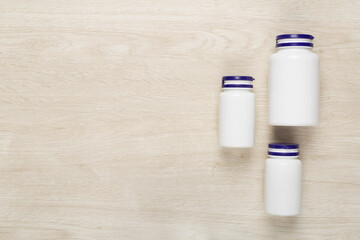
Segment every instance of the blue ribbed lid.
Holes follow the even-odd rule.
[[[299,148],[299,144],[289,143],[272,143],[268,144],[268,147],[272,149],[297,149]]]
[[[278,35],[276,38],[276,46],[277,48],[286,47],[302,47],[311,48],[313,47],[313,43],[311,42],[314,38],[315,37],[309,34],[281,34],[283,35]]]
[[[252,81],[255,80],[253,77],[249,76],[224,76],[222,79],[222,88],[253,88]],[[241,82],[242,81],[244,82]]]
[[[299,156],[299,149],[298,151],[299,146],[298,144],[290,143],[271,143],[267,146],[269,146],[268,155],[274,157],[295,157]]]
[[[276,38],[276,40],[286,39],[295,38],[310,39],[310,40],[314,39],[314,36],[313,36],[309,34],[281,34],[283,35],[278,35]]]

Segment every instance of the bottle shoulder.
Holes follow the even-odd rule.
[[[282,158],[278,157],[280,158],[267,158],[266,160],[266,164],[274,164],[285,165],[289,164],[293,165],[293,164],[297,165],[301,165],[302,164],[300,159],[296,158],[285,158],[287,157]]]
[[[220,98],[237,97],[242,97],[251,98],[255,99],[255,93],[250,91],[222,91],[220,94]]]
[[[279,50],[272,54],[270,58],[272,60],[287,58],[295,58],[299,57],[306,58],[310,58],[318,60],[319,58],[319,56],[314,52],[308,49],[282,49],[284,50]]]

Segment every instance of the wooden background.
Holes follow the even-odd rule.
[[[341,1],[233,0],[225,1],[211,0],[189,1],[79,0],[53,1],[1,0],[0,6],[0,239],[8,240],[69,239],[180,240],[197,239],[201,240],[264,239],[284,240],[303,239],[360,239],[360,1]],[[321,58],[321,124],[314,128],[290,128],[272,127],[267,124],[267,94],[268,60],[274,49],[276,35],[283,33],[309,33],[315,35],[314,48]],[[269,141],[292,141],[300,144],[303,164],[303,207],[301,216],[287,218],[266,216],[263,209],[263,170]],[[256,146],[250,150],[227,150],[219,148],[217,142],[217,111],[221,77],[234,74],[254,76],[257,99]]]

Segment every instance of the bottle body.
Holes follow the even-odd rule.
[[[266,160],[265,173],[265,211],[269,214],[283,216],[290,216],[299,215],[301,208],[301,183],[302,165],[300,159],[290,159],[274,158],[270,158]]]
[[[251,92],[244,90],[226,90],[220,94],[219,124],[219,139],[220,145],[224,147],[245,148],[249,148],[254,146],[255,118],[255,94]]]
[[[318,124],[319,120],[319,59],[318,55],[312,52],[310,47],[292,46],[288,47],[280,47],[277,52],[272,55],[270,61],[269,86],[269,124],[283,126],[314,126]]]
[[[254,146],[255,120],[255,94],[251,90],[251,88],[229,88],[223,87],[223,91],[220,95],[219,110],[219,144],[224,147],[243,148],[249,148]],[[238,86],[244,86],[242,84]]]

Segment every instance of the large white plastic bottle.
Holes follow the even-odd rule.
[[[318,124],[319,120],[319,56],[311,51],[313,45],[312,41],[314,37],[306,34],[285,34],[277,36],[276,44],[277,52],[272,55],[270,61],[269,86],[269,124],[281,126],[314,126]]]
[[[253,78],[249,76],[225,76],[222,80],[222,87],[223,91],[220,95],[219,112],[219,144],[224,147],[243,148],[249,148],[254,146],[255,116],[255,95],[252,91],[253,86],[252,84]]]
[[[269,214],[283,216],[293,216],[300,213],[301,205],[301,190],[302,168],[302,164],[298,157],[299,153],[298,148],[298,144],[281,144],[273,143],[269,145],[268,158],[265,165],[265,191],[264,195],[265,199],[265,211]]]

